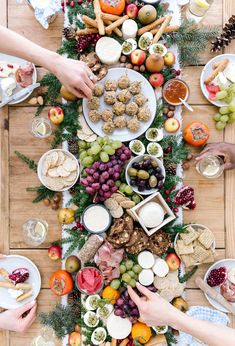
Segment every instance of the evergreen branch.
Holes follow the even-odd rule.
[[[26,189],[26,191],[31,192],[36,192],[37,194],[36,198],[33,201],[33,203],[37,203],[47,198],[51,199],[55,194],[56,192],[49,189],[42,185],[35,187],[30,187]]]
[[[80,217],[86,207],[90,205],[92,201],[92,197],[88,194],[85,191],[85,187],[79,184],[76,184],[75,187],[75,193],[74,195],[68,203],[68,205],[70,204],[74,204],[78,206],[78,208],[75,212],[75,217]]]
[[[164,153],[164,161],[168,161],[171,163],[178,164],[185,160],[187,157],[189,153],[189,149],[186,147],[181,135],[170,135],[163,138],[160,143],[163,149]],[[166,153],[166,149],[171,146],[171,151],[168,153]]]
[[[197,271],[198,267],[199,266],[194,266],[191,270],[187,271],[182,277],[181,275],[181,271],[179,267],[179,272],[178,276],[179,280],[180,283],[184,283],[188,281],[194,274]]]
[[[77,41],[75,39],[71,40],[69,40],[63,39],[61,47],[56,51],[61,55],[65,55],[69,58],[77,60],[78,58],[78,53],[76,51],[76,47]]]
[[[34,160],[31,159],[26,156],[18,151],[13,152],[16,154],[18,158],[19,158],[27,164],[29,168],[30,169],[36,172],[37,172],[37,165]]]
[[[171,328],[169,328],[167,332],[164,334],[166,339],[167,345],[168,346],[173,346],[171,345],[177,344],[177,341],[173,333]]]
[[[175,238],[175,236],[179,233],[186,233],[187,231],[185,226],[187,225],[183,224],[174,224],[169,226],[169,223],[167,226],[163,227],[163,230],[171,236],[173,242]]]

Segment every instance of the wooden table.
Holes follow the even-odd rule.
[[[38,180],[36,174],[28,169],[15,155],[13,151],[18,150],[36,160],[50,147],[50,140],[36,140],[30,133],[30,125],[35,113],[35,107],[30,106],[27,101],[19,105],[7,107],[0,111],[0,162],[1,166],[0,173],[1,188],[0,197],[1,210],[0,215],[0,252],[11,254],[19,254],[27,256],[35,262],[42,275],[42,289],[38,299],[39,311],[47,311],[51,309],[57,300],[51,293],[48,287],[48,278],[51,273],[60,267],[60,263],[52,262],[47,255],[47,248],[52,240],[58,239],[61,234],[61,228],[56,219],[56,213],[42,204],[33,205],[31,201],[33,196],[24,189],[30,186],[38,186]],[[215,181],[209,181],[199,176],[193,167],[185,173],[185,183],[192,185],[195,189],[197,204],[196,211],[184,212],[184,221],[201,223],[206,225],[212,229],[215,235],[218,254],[218,259],[225,258],[235,258],[235,234],[234,230],[235,220],[235,171],[229,172]],[[15,0],[1,0],[0,23],[20,33],[33,41],[53,50],[59,47],[61,40],[61,33],[63,25],[63,15],[59,16],[49,29],[45,30],[37,23],[31,10],[26,4],[17,4]],[[226,141],[235,143],[235,133],[234,126],[228,126],[224,132],[216,132],[212,116],[217,111],[202,95],[199,85],[199,78],[203,66],[184,68],[183,77],[190,86],[190,103],[195,110],[193,115],[187,111],[183,111],[184,125],[196,118],[207,123],[211,131],[210,142]],[[43,246],[37,249],[30,249],[22,240],[21,225],[30,217],[39,217],[47,220],[49,224],[49,236]],[[235,11],[235,2],[231,0],[215,0],[203,23],[222,26]],[[40,326],[36,321],[29,331],[23,334],[0,332],[0,346],[29,346],[33,337],[39,332]],[[203,294],[196,287],[192,278],[188,283],[187,296],[190,305],[209,305]],[[212,56],[208,51],[203,56],[203,63],[207,62]],[[198,270],[198,274],[203,275],[208,266],[204,265]],[[225,51],[234,53],[235,42]],[[38,67],[39,80],[45,72],[42,68]],[[235,328],[235,318],[232,322]]]

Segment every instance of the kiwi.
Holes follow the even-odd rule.
[[[145,5],[139,10],[138,14],[138,18],[141,23],[141,24],[146,25],[152,23],[157,17],[157,12],[154,6],[150,5]]]

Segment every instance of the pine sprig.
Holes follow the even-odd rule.
[[[47,198],[52,199],[56,192],[49,189],[42,185],[35,187],[30,187],[26,189],[26,191],[31,192],[36,192],[37,195],[36,198],[31,202],[36,203],[37,203]]]
[[[170,225],[168,224],[167,226],[163,227],[163,230],[170,235],[172,241],[174,241],[175,238],[178,233],[186,233],[187,231],[185,226],[187,225],[183,224],[174,224]]]
[[[79,17],[83,15],[87,15],[89,17],[93,19],[95,19],[95,17],[94,8],[92,3],[85,2],[84,4],[80,5],[76,2],[75,3],[73,7],[69,6],[68,9],[68,16],[69,22],[72,26],[72,24],[76,24],[77,26],[77,22],[81,22],[81,20],[79,20]]]
[[[69,58],[77,60],[78,58],[78,53],[76,51],[76,47],[77,41],[75,39],[71,40],[69,40],[63,39],[61,47],[56,51],[61,55],[65,55]]]
[[[181,135],[175,136],[177,135],[171,135],[164,137],[160,143],[163,149],[164,153],[164,161],[168,161],[173,164],[178,164],[185,160],[186,160],[187,157],[189,153],[189,151],[186,147]],[[171,146],[171,151],[168,153],[166,153],[166,149]]]
[[[51,311],[48,313],[42,313],[39,315],[40,321],[43,326],[45,326],[49,327],[53,329],[57,338],[61,340],[64,337],[74,331],[76,323],[77,323],[77,317],[72,305],[67,305],[57,304],[55,308]]]
[[[19,158],[27,164],[29,168],[30,169],[36,172],[37,172],[37,165],[34,160],[31,159],[26,156],[18,151],[13,152],[16,154],[18,158]]]
[[[164,334],[166,339],[167,345],[168,346],[172,346],[178,343],[177,342],[177,341],[173,333],[171,328],[169,328],[167,332]]]
[[[75,193],[74,195],[68,203],[68,205],[70,204],[74,204],[79,207],[78,208],[75,212],[75,217],[77,217],[81,216],[81,215],[86,207],[87,207],[91,204],[92,200],[91,196],[85,192],[85,187],[79,184],[76,184],[75,187]]]
[[[178,275],[179,281],[180,283],[184,283],[188,281],[194,274],[197,271],[198,267],[199,266],[194,266],[191,270],[187,271],[184,275],[181,276],[181,271],[179,267],[179,271]]]
[[[188,20],[184,20],[181,25],[178,31],[176,32],[166,34],[162,35],[169,45],[176,44],[179,50],[180,54],[181,65],[185,66],[192,65],[198,65],[201,61],[200,57],[202,52],[206,49],[208,43],[218,35],[218,28],[210,26],[199,26],[193,21]]]

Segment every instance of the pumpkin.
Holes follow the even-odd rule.
[[[57,296],[61,296],[65,295],[69,293],[73,290],[73,279],[71,275],[71,274],[64,270],[59,270],[54,273],[51,276],[49,280],[49,284],[50,288],[55,295]]]
[[[116,15],[120,15],[124,12],[125,6],[125,0],[100,0],[100,2],[101,10],[105,13],[113,14]]]
[[[151,328],[145,324],[141,322],[136,322],[133,326],[131,335],[133,339],[138,341],[139,343],[144,344],[148,342],[152,335],[151,330]]]
[[[189,144],[196,147],[204,145],[208,140],[210,135],[208,127],[203,123],[198,121],[199,122],[193,122],[189,124],[184,128],[183,133],[184,140]]]
[[[106,286],[102,293],[102,298],[105,299],[109,300],[110,305],[111,304],[115,304],[117,299],[120,297],[120,293],[119,291],[112,288],[111,286],[107,286],[107,288]]]

